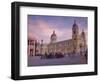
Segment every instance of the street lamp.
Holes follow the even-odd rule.
[[[43,48],[43,40],[41,40],[41,54],[43,54],[43,50],[42,52]]]

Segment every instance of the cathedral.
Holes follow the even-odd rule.
[[[28,41],[28,55],[35,55],[39,54],[43,55],[53,53],[53,54],[61,52],[59,53],[67,55],[68,54],[79,54],[86,51],[87,49],[86,35],[83,29],[81,33],[79,33],[79,27],[77,23],[76,22],[75,20],[72,26],[72,38],[67,40],[61,41],[57,41],[57,37],[60,37],[58,36],[57,36],[55,31],[53,31],[52,35],[51,33],[50,42],[47,44],[43,43],[43,41],[42,39],[40,43],[35,39],[29,38]]]

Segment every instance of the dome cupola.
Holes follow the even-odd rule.
[[[55,31],[52,32],[54,33],[50,36],[52,37],[56,36]]]
[[[57,38],[55,31],[54,30],[51,36],[51,43],[52,43],[56,42]]]
[[[73,30],[78,29],[78,24],[77,26],[76,20],[74,20],[73,29],[72,27]]]

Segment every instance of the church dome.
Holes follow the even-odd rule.
[[[53,43],[57,41],[57,37],[55,31],[53,31],[53,32],[50,39],[51,39],[51,43]]]
[[[74,22],[73,27],[77,27],[79,26],[75,23]]]
[[[76,20],[74,20],[73,29],[78,29],[78,24],[77,26]]]
[[[55,36],[56,36],[55,31],[53,31],[53,35],[52,33],[51,38]]]

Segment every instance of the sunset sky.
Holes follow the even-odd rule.
[[[31,37],[36,39],[40,42],[42,39],[44,43],[49,43],[50,41],[50,37],[54,30],[55,30],[55,32],[57,36],[57,41],[61,41],[69,39],[73,38],[72,37],[72,26],[74,22],[75,19],[77,24],[78,24],[80,32],[82,32],[82,30],[83,28],[87,35],[88,19],[87,17],[75,17],[65,16],[67,17],[63,16],[47,16],[43,15],[45,16],[41,15],[28,15],[28,37]]]

